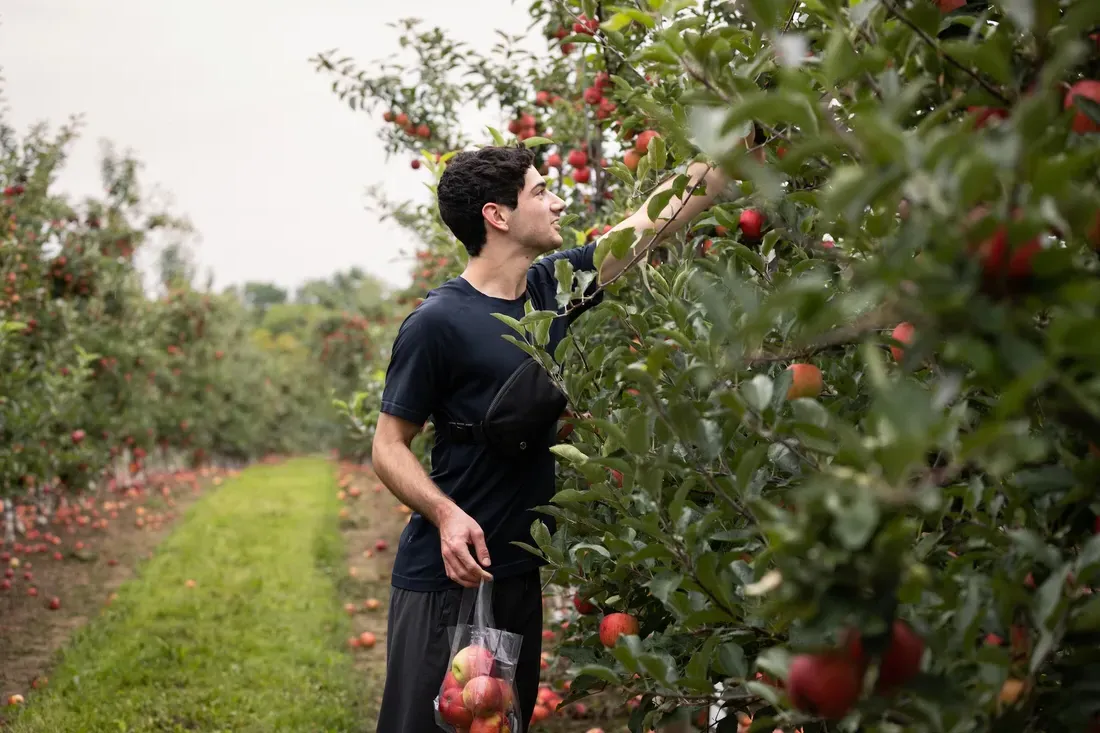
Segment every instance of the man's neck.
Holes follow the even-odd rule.
[[[470,258],[461,276],[478,291],[488,296],[509,300],[519,298],[526,291],[526,275],[535,256],[518,248],[502,249],[485,247],[478,256]]]

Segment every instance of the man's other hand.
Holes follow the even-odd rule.
[[[452,505],[445,512],[438,525],[441,541],[441,549],[447,575],[452,580],[465,587],[478,587],[482,580],[491,580],[492,576],[482,568],[490,566],[490,560],[483,531],[476,521],[457,506]],[[474,549],[474,554],[470,550],[471,545]]]

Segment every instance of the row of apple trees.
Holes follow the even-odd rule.
[[[1100,724],[1100,419],[1100,5],[1086,0],[912,0],[599,3],[594,0],[534,0],[529,10],[549,49],[531,56],[507,35],[493,49],[473,50],[409,21],[400,31],[416,59],[369,68],[331,52],[316,59],[344,102],[384,119],[383,143],[437,177],[449,151],[491,136],[458,128],[458,109],[475,104],[501,116],[501,136],[534,144],[540,167],[571,205],[566,247],[583,242],[643,203],[659,180],[673,174],[674,190],[684,190],[683,164],[701,154],[740,182],[650,259],[610,287],[608,301],[579,321],[556,356],[567,364],[565,386],[575,411],[590,413],[556,451],[563,467],[561,488],[547,512],[558,520],[556,533],[536,522],[532,550],[547,557],[556,583],[576,589],[580,615],[561,650],[576,670],[569,700],[607,687],[640,697],[632,730],[675,719],[720,730],[1087,731]],[[463,256],[428,205],[389,205],[423,242],[420,291],[457,271]],[[534,340],[545,338],[547,313],[532,313],[519,328]],[[766,159],[762,165],[732,143],[750,129]],[[626,252],[630,233],[604,238],[601,251]],[[359,395],[360,417],[376,405]]]
[[[103,195],[77,202],[56,190],[56,179],[78,134],[75,125],[53,131],[41,124],[22,134],[0,120],[0,446],[1,541],[12,543],[23,530],[18,504],[39,503],[44,518],[61,497],[104,486],[127,486],[141,479],[147,469],[165,470],[217,463],[240,464],[267,454],[326,448],[338,436],[328,386],[338,369],[319,355],[323,337],[339,345],[354,337],[364,353],[362,330],[344,329],[339,315],[317,320],[318,329],[328,324],[332,333],[317,333],[315,339],[264,338],[246,301],[232,293],[215,293],[197,284],[184,247],[189,224],[160,210],[140,188],[137,161],[106,149],[102,162]],[[148,292],[134,260],[149,248],[160,248],[158,292]]]

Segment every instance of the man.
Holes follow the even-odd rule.
[[[521,147],[491,147],[459,153],[451,160],[437,187],[440,216],[471,256],[462,274],[434,289],[403,323],[393,345],[372,451],[374,470],[393,494],[415,511],[400,540],[393,571],[387,637],[387,676],[377,730],[381,733],[424,733],[436,729],[432,704],[446,672],[449,654],[448,627],[455,625],[464,588],[477,588],[483,579],[492,579],[495,626],[524,636],[516,683],[524,728],[528,725],[537,698],[543,617],[538,558],[510,543],[518,540],[531,544],[531,522],[540,517],[553,528],[552,519],[531,510],[548,503],[555,492],[555,460],[545,446],[536,446],[525,456],[502,454],[483,442],[454,440],[439,428],[441,419],[473,425],[481,421],[500,387],[529,356],[501,336],[516,333],[492,313],[522,318],[527,297],[541,309],[556,309],[555,259],[567,258],[575,271],[594,271],[595,244],[558,252],[533,262],[563,245],[558,222],[566,204],[550,190],[533,164],[533,153]],[[691,186],[705,176],[705,194],[671,200],[655,222],[647,218],[647,205],[614,228],[636,230],[635,248],[621,260],[608,255],[594,284],[611,281],[656,242],[658,228],[667,237],[708,207],[728,182],[720,172],[700,163],[688,168]],[[429,477],[408,446],[430,416],[437,426]],[[547,352],[552,354],[571,323],[601,298],[596,294],[552,324]]]

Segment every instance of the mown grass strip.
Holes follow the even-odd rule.
[[[46,691],[33,697],[11,725],[13,733],[220,731],[271,733],[278,731],[364,731],[361,687],[343,644],[351,628],[335,589],[344,550],[338,528],[338,504],[332,467],[323,459],[298,459],[278,466],[255,466],[192,506],[181,526],[166,540],[136,578],[122,587],[115,603],[74,637]]]

